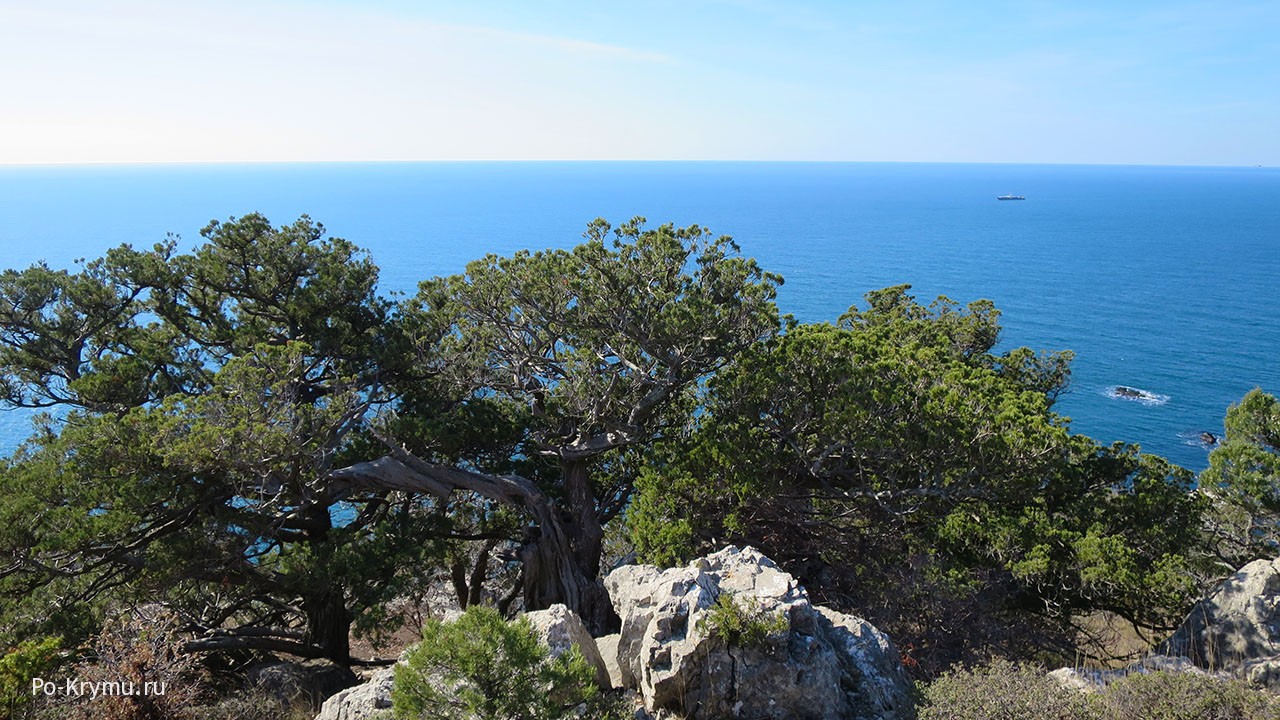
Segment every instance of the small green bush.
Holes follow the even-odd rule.
[[[50,637],[39,640],[28,640],[19,644],[0,657],[0,717],[9,718],[16,717],[32,704],[32,680],[37,677],[48,679],[61,662],[59,653],[61,638]]]
[[[599,692],[594,683],[594,672],[577,648],[551,659],[549,649],[540,643],[530,623],[523,618],[509,624],[492,607],[472,606],[453,624],[432,620],[423,628],[423,641],[409,650],[403,664],[397,666],[392,694],[395,717],[404,720],[558,720],[577,716],[576,708],[584,703],[596,703]]]
[[[723,592],[699,622],[698,627],[710,637],[722,640],[730,647],[749,647],[761,645],[767,638],[787,631],[789,627],[788,619],[784,614],[763,610],[754,598],[749,598],[745,604],[739,603],[732,593]]]

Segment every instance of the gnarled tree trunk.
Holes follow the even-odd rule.
[[[313,594],[304,597],[302,607],[306,620],[306,629],[305,642],[323,649],[324,657],[344,667],[350,663],[349,633],[353,617],[348,609],[341,588],[326,586]]]
[[[585,461],[566,459],[563,469],[566,486],[566,507],[562,508],[529,480],[518,476],[495,476],[428,463],[401,448],[388,456],[334,471],[330,476],[340,493],[342,485],[382,491],[390,490],[431,494],[443,498],[456,489],[469,490],[491,499],[524,509],[534,520],[520,553],[524,576],[523,581],[524,601],[526,609],[542,609],[561,602],[579,614],[592,632],[603,632],[613,628],[617,621],[607,594],[598,578],[603,532],[592,495]]]
[[[525,607],[530,610],[544,609],[560,602],[578,613],[592,634],[600,634],[615,628],[618,622],[606,591],[598,578],[603,532],[590,488],[586,462],[578,460],[569,460],[562,463],[565,492],[564,508],[542,494],[539,507],[527,507],[534,516],[536,525],[526,538],[520,553],[522,564]]]
[[[522,550],[525,579],[525,603],[531,609],[542,609],[556,603],[563,603],[578,613],[593,634],[600,634],[615,629],[619,621],[599,577],[601,553],[604,533],[591,487],[587,461],[583,459],[562,460],[562,474],[565,491],[565,506],[560,514],[563,519],[553,533],[543,532]]]

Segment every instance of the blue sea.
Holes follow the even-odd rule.
[[[617,223],[639,214],[655,223],[700,224],[735,237],[744,252],[785,277],[780,307],[803,321],[833,320],[871,289],[909,282],[920,300],[943,294],[962,302],[988,297],[1004,312],[1002,346],[1075,350],[1072,386],[1056,408],[1072,419],[1072,429],[1104,441],[1127,440],[1194,470],[1206,466],[1207,451],[1193,437],[1202,430],[1220,433],[1226,408],[1254,386],[1280,393],[1280,169],[1242,168],[833,163],[599,163],[427,163],[0,167],[0,267],[24,267],[41,259],[60,268],[124,242],[145,247],[175,232],[189,244],[208,221],[260,211],[281,225],[305,213],[372,252],[386,290],[412,291],[419,279],[461,271],[467,261],[484,254],[574,245],[588,221],[600,215]],[[0,411],[0,453],[7,453],[28,432],[28,413]],[[1138,387],[1150,394],[1144,401],[1115,397],[1115,385]],[[1025,201],[996,201],[1007,192],[1026,196]]]

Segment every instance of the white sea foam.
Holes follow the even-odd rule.
[[[1135,402],[1149,406],[1155,406],[1164,405],[1170,400],[1170,396],[1151,392],[1143,389],[1129,386],[1109,386],[1102,393],[1110,398]],[[1122,387],[1131,392],[1125,394],[1120,391]]]
[[[1204,441],[1202,433],[1206,431],[1183,431],[1176,434],[1182,439],[1184,445],[1210,450],[1218,446],[1221,441],[1221,435],[1217,432],[1210,431],[1214,438],[1214,443]]]

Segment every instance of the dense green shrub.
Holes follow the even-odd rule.
[[[1175,627],[1198,596],[1203,500],[1192,492],[1193,474],[1124,444],[1106,447],[1070,431],[1068,420],[1054,411],[1054,400],[1068,386],[1070,353],[1038,353],[1024,347],[996,353],[1000,314],[988,300],[962,306],[946,298],[921,306],[903,285],[868,293],[864,309],[854,307],[836,324],[798,324],[741,354],[706,383],[703,407],[684,430],[667,433],[645,456],[627,518],[640,560],[673,566],[728,543],[757,547],[806,587],[813,601],[865,617],[904,646],[914,646],[912,673],[930,678],[958,663],[977,664],[997,655],[1012,659],[1071,658],[1075,650],[1105,658],[1108,649],[1082,644],[1076,618],[1106,608],[1153,632]]]
[[[397,666],[392,696],[395,716],[402,719],[443,720],[556,720],[576,716],[577,706],[597,700],[599,692],[594,683],[594,671],[576,648],[552,659],[549,649],[540,643],[530,623],[524,618],[507,623],[495,609],[473,605],[456,621],[448,624],[433,619],[423,628],[423,641],[408,651],[405,664]]]
[[[1227,680],[1199,673],[1171,672],[1133,673],[1093,693],[1085,693],[1062,686],[1047,676],[1042,668],[996,660],[990,666],[946,673],[924,688],[924,700],[918,717],[922,720],[1280,720],[1280,699],[1264,691],[1252,688],[1241,680]]]

